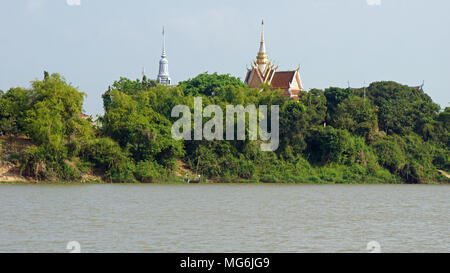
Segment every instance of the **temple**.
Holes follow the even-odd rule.
[[[276,66],[269,61],[265,46],[264,33],[264,22],[262,22],[262,27],[260,47],[256,60],[252,62],[251,69],[247,68],[247,74],[245,78],[245,83],[251,88],[257,88],[264,84],[268,84],[273,91],[279,89],[284,90],[283,95],[291,98],[297,102],[299,99],[299,93],[303,88],[299,73],[299,69],[288,71],[277,71],[279,66]]]
[[[165,35],[164,26],[163,29],[163,33],[162,31],[163,37],[163,42],[162,53],[161,58],[159,64],[159,71],[157,79],[158,82],[163,85],[170,85],[171,83],[171,79],[169,74],[168,61],[166,57],[165,42]]]

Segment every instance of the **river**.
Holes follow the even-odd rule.
[[[366,247],[369,242],[378,241],[382,252],[450,252],[450,185],[301,185],[267,184],[262,185],[228,184],[167,185],[157,184],[101,185],[0,185],[0,252],[69,252],[66,248],[69,241],[78,241],[82,252],[367,252]]]

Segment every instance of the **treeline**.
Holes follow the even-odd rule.
[[[124,78],[114,82],[102,96],[105,113],[101,120],[102,126],[96,126],[81,116],[84,94],[59,75],[45,73],[44,79],[32,82],[31,88],[12,88],[5,93],[0,92],[0,132],[10,136],[26,135],[34,143],[18,155],[11,155],[4,160],[18,160],[21,174],[40,180],[60,180],[79,181],[85,173],[99,174],[108,182],[149,182],[174,178],[180,161],[188,165],[192,171],[219,182],[241,181],[339,183],[392,182],[424,183],[449,180],[436,170],[450,171],[450,107],[442,111],[423,91],[393,82],[377,82],[364,89],[357,90],[336,88],[316,89],[301,93],[300,102],[295,102],[264,85],[261,89],[250,89],[237,78],[228,75],[204,74],[170,87],[158,85],[155,81],[146,79],[132,81]],[[274,152],[261,152],[260,141],[175,141],[171,135],[171,127],[177,118],[171,117],[172,108],[177,105],[186,105],[193,109],[194,96],[202,96],[204,107],[211,104],[218,105],[225,111],[225,105],[280,105],[280,147]]]

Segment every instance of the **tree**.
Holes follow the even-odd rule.
[[[21,167],[24,174],[32,176],[39,179],[50,179],[53,177],[58,177],[69,180],[82,178],[78,171],[67,161],[73,157],[78,155],[79,150],[87,141],[93,137],[93,128],[89,122],[81,118],[81,113],[84,96],[84,93],[66,83],[65,79],[58,74],[49,75],[45,73],[44,80],[32,82],[32,89],[25,93],[28,98],[23,101],[32,101],[24,113],[23,121],[24,133],[31,138],[33,143],[38,146],[32,146],[26,149],[21,156]]]
[[[439,179],[435,165],[436,159],[444,166],[448,165],[448,151],[446,157],[440,158],[438,157],[446,155],[439,153],[444,152],[429,142],[425,142],[418,134],[411,134],[406,136],[392,135],[382,140],[374,145],[380,165],[401,176],[406,182],[417,183],[425,183],[431,181],[435,181]]]
[[[440,113],[439,114],[436,118],[437,121],[441,122],[444,128],[448,131],[450,131],[450,107],[446,107],[445,110]]]
[[[339,104],[349,97],[353,95],[352,91],[350,88],[344,89],[335,87],[331,87],[327,89],[325,89],[324,94],[326,98],[327,102],[327,122],[328,124],[334,115],[335,115],[337,107]]]
[[[118,142],[125,149],[129,150],[135,162],[150,160],[154,160],[168,168],[175,168],[175,159],[183,154],[182,143],[171,138],[171,123],[167,118],[154,110],[149,103],[149,98],[153,94],[149,91],[142,91],[134,95],[128,95],[116,89],[109,91],[110,103],[103,118],[103,130],[105,134]]]
[[[225,75],[220,75],[216,73],[210,74],[206,72],[199,75],[192,79],[185,81],[180,82],[179,85],[184,91],[184,94],[187,95],[191,94],[194,96],[204,95],[209,96],[214,96],[221,92],[225,87],[229,86],[242,87],[247,87],[239,78],[233,77],[227,74]]]
[[[34,81],[32,84],[32,90],[33,104],[26,113],[25,124],[25,131],[30,138],[38,145],[50,145],[55,147],[65,145],[76,140],[79,137],[89,137],[92,131],[87,122],[81,118],[82,106],[85,94],[74,87],[66,83],[65,79],[58,74],[53,74],[42,81]]]
[[[312,89],[299,99],[303,102],[303,104],[307,106],[306,112],[306,116],[309,118],[311,126],[322,126],[326,120],[327,106],[327,99],[323,91],[319,89]]]
[[[384,131],[388,134],[398,134],[403,136],[414,132],[427,139],[430,126],[437,115],[440,107],[432,101],[430,97],[421,90],[416,89],[393,82],[376,82],[371,84],[367,90],[367,98],[374,102],[372,103],[379,108],[378,120],[380,129]]]
[[[7,134],[16,135],[20,134],[24,132],[24,120],[27,112],[30,108],[32,104],[34,99],[31,90],[26,89],[22,88],[10,88],[8,92],[0,96],[0,132]]]
[[[346,130],[352,133],[360,136],[367,137],[377,129],[377,117],[376,108],[372,107],[371,102],[360,97],[356,96],[351,96],[344,100],[339,104],[335,110],[335,114],[331,116],[330,123],[333,127]]]
[[[445,110],[439,113],[434,122],[433,121],[431,125],[429,125],[429,131],[431,132],[430,137],[433,141],[437,143],[441,143],[445,147],[450,147],[450,107],[446,107]]]
[[[280,136],[281,140],[280,151],[282,152],[288,147],[292,148],[292,152],[295,154],[302,153],[306,146],[304,139],[310,127],[308,116],[306,111],[307,107],[302,104],[304,103],[298,102],[290,101],[282,107],[280,115]]]
[[[157,81],[148,79],[144,76],[142,80],[137,79],[134,81],[124,77],[120,77],[119,81],[115,81],[112,85],[108,87],[108,91],[107,91],[102,95],[104,107],[105,111],[107,111],[110,103],[111,103],[111,99],[110,94],[111,94],[111,90],[115,89],[128,95],[133,95],[137,94],[143,90],[147,90],[158,85]]]
[[[366,146],[363,139],[359,137],[352,136],[348,131],[340,129],[335,129],[328,125],[326,128],[317,128],[312,130],[306,141],[308,146],[306,152],[307,155],[312,163],[324,165],[326,164],[335,163],[347,165],[351,165],[355,163],[365,163],[367,160],[367,154],[369,149]]]

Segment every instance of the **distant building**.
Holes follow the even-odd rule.
[[[421,85],[417,86],[409,86],[412,88],[416,90],[424,91],[423,90],[424,84],[424,80]]]
[[[163,85],[170,85],[171,83],[171,79],[169,73],[168,61],[166,57],[165,42],[165,31],[163,26],[163,33],[162,31],[163,37],[163,42],[162,53],[161,58],[159,62],[159,71],[157,79],[158,83],[162,84]]]
[[[94,126],[100,128],[102,127],[102,122],[100,120],[98,114],[97,116],[93,116],[82,113],[80,113],[80,117],[84,119],[89,121]]]
[[[303,88],[299,73],[299,69],[287,71],[277,71],[278,67],[273,64],[269,61],[265,46],[264,35],[264,22],[262,22],[262,27],[260,47],[256,60],[252,62],[252,66],[251,69],[247,69],[247,73],[244,82],[251,88],[258,88],[262,84],[269,84],[273,90],[278,89],[284,90],[283,95],[291,98],[297,102],[299,99],[299,93]]]

